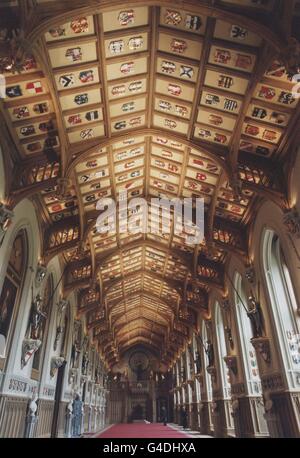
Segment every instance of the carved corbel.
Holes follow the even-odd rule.
[[[236,356],[226,356],[223,358],[226,364],[226,365],[231,372],[232,372],[234,376],[236,376],[238,371],[237,358]]]
[[[64,364],[65,360],[63,357],[53,357],[51,360],[50,372],[50,376],[52,379],[55,375],[58,369]]]
[[[26,366],[30,359],[39,348],[41,346],[42,342],[41,340],[37,339],[32,339],[28,338],[23,340],[22,348],[21,361],[21,367],[22,369]]]
[[[256,351],[256,352],[266,364],[270,364],[271,362],[271,356],[270,343],[269,338],[265,337],[256,337],[258,338],[253,338],[252,337],[251,342],[254,347]]]

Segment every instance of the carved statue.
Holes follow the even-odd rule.
[[[82,411],[83,404],[80,398],[79,394],[76,394],[72,407],[73,408],[72,429],[72,436],[76,437],[80,436],[81,432]]]
[[[254,297],[249,297],[250,303],[250,307],[247,312],[247,315],[250,320],[253,336],[255,338],[257,338],[263,336],[264,332],[263,317],[261,308],[260,303],[256,301]]]
[[[195,357],[196,355],[195,361],[197,373],[200,373],[202,369],[201,358],[200,353],[197,351],[196,350]]]
[[[31,310],[30,314],[28,327],[27,334],[31,339],[38,339],[40,336],[40,327],[42,323],[43,320],[47,318],[47,315],[41,310],[42,306],[42,300],[40,295],[38,294],[34,300],[32,300]]]
[[[206,352],[208,359],[208,367],[213,367],[214,365],[214,350],[213,343],[209,340],[208,339],[207,344]]]
[[[82,373],[85,375],[87,375],[88,366],[89,362],[88,356],[88,352],[85,352],[82,359]]]

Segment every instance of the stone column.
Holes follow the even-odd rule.
[[[73,408],[72,401],[70,401],[67,406],[66,412],[65,423],[65,437],[70,438],[72,437],[72,426]]]

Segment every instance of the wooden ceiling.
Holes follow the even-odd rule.
[[[299,14],[298,2],[268,0],[194,1],[180,2],[180,8],[172,1],[122,2],[62,2],[38,1],[2,2],[4,18],[18,17],[23,32],[20,42],[26,56],[20,73],[14,73],[6,66],[6,98],[0,103],[7,144],[13,141],[12,158],[15,164],[9,191],[11,207],[25,196],[33,196],[45,234],[43,252],[45,262],[57,254],[62,254],[66,269],[64,283],[65,291],[78,290],[79,314],[84,313],[105,358],[110,365],[116,363],[124,350],[132,345],[148,342],[166,363],[170,362],[188,336],[188,327],[196,324],[195,312],[202,310],[208,314],[207,299],[210,290],[215,287],[224,293],[224,265],[228,253],[234,252],[247,262],[247,230],[259,198],[267,196],[283,206],[287,204],[284,169],[281,165],[287,158],[293,130],[299,115],[298,99],[292,95],[293,84],[279,57],[291,33],[289,25]],[[115,234],[100,234],[96,228],[97,212],[96,205],[100,197],[110,197],[119,202],[119,194],[126,191],[129,199],[142,196],[150,202],[151,197],[203,197],[205,206],[205,238],[199,246],[186,245],[185,238],[190,229],[178,234],[176,217],[171,218],[169,234],[142,233],[138,228],[135,234],[123,233],[119,226]],[[161,215],[152,214],[149,207],[149,222],[161,222]],[[129,217],[140,212],[138,208],[129,210]],[[9,55],[2,52],[2,68]]]

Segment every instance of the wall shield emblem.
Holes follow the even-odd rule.
[[[186,51],[187,47],[187,43],[183,40],[176,39],[172,39],[170,47],[171,47],[171,51],[177,53],[182,54]]]
[[[109,50],[111,54],[116,55],[122,53],[124,50],[125,44],[123,40],[114,40],[109,43]]]
[[[182,90],[180,86],[178,85],[177,85],[170,83],[168,86],[168,92],[173,95],[175,96],[179,96],[181,94]]]
[[[88,22],[87,17],[81,17],[71,22],[70,26],[74,33],[78,34],[80,33],[84,33],[89,31],[89,26]]]
[[[142,36],[136,36],[138,37],[134,37],[130,39],[129,38],[128,45],[130,50],[134,50],[134,51],[143,47],[144,41]]]
[[[88,139],[93,137],[94,135],[93,129],[86,129],[80,132],[80,137],[84,140]]]
[[[132,82],[129,86],[129,88],[128,86],[130,92],[136,92],[142,89],[142,81],[135,81],[137,82]]]
[[[126,75],[129,74],[134,73],[134,62],[126,62],[128,63],[123,63],[120,67],[121,74],[122,73]]]
[[[89,100],[88,95],[89,94],[80,94],[76,96],[75,95],[74,101],[77,105],[81,105],[87,103],[88,103]]]
[[[130,9],[132,10],[125,10],[120,12],[118,16],[118,20],[121,26],[126,26],[134,23],[134,10]]]
[[[87,70],[85,71],[81,71],[79,74],[79,80],[83,83],[93,82],[94,81],[94,77],[93,70]]]
[[[176,64],[170,61],[163,60],[161,64],[161,69],[163,73],[172,74],[176,71]]]
[[[62,87],[66,88],[71,87],[75,84],[75,76],[73,74],[70,74],[66,75],[62,75],[59,79],[59,83]]]
[[[164,22],[167,25],[174,25],[176,26],[180,24],[182,20],[182,18],[181,14],[177,11],[171,10],[167,10],[165,15]]]
[[[186,28],[192,30],[196,31],[200,29],[202,25],[202,21],[200,17],[195,15],[191,15],[187,14],[186,16],[185,25]]]
[[[82,60],[82,52],[80,47],[74,47],[76,48],[71,48],[67,49],[65,56],[66,58],[72,62],[77,62]]]
[[[114,86],[111,91],[112,94],[115,95],[120,95],[125,93],[126,91],[126,86],[124,85],[120,85],[118,86]]]

